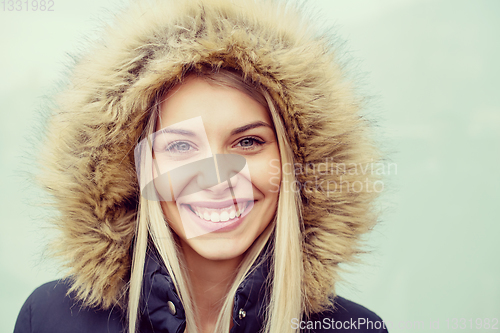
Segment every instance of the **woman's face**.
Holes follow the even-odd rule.
[[[189,246],[205,259],[218,260],[236,258],[245,252],[273,219],[276,210],[280,177],[280,157],[273,124],[265,107],[246,94],[236,89],[209,84],[204,79],[189,75],[184,82],[170,90],[160,105],[160,114],[156,131],[163,134],[156,137],[154,145],[155,161],[160,165],[159,170],[170,170],[168,186],[160,190],[157,181],[155,186],[162,197],[172,197],[172,200],[161,201],[161,206],[170,226],[179,237],[183,246]]]

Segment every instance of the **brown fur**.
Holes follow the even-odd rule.
[[[163,87],[177,80],[188,70],[198,66],[231,67],[240,70],[248,78],[267,89],[280,109],[295,156],[295,161],[303,165],[324,163],[326,158],[333,163],[359,164],[377,162],[377,151],[369,139],[367,122],[359,116],[359,101],[355,98],[338,65],[328,37],[317,33],[298,13],[298,9],[290,7],[286,11],[277,1],[263,1],[189,0],[185,1],[157,1],[152,4],[136,4],[120,15],[114,25],[106,28],[104,40],[95,43],[87,54],[78,60],[71,75],[70,84],[58,97],[57,106],[49,120],[45,150],[42,155],[42,182],[53,196],[55,205],[60,213],[55,221],[62,234],[54,244],[54,250],[64,261],[74,282],[73,288],[85,305],[107,307],[120,303],[127,287],[127,273],[130,267],[129,251],[135,230],[138,189],[133,157],[133,150],[143,129],[156,93]],[[360,236],[372,227],[376,219],[372,205],[376,193],[365,190],[357,193],[344,186],[342,192],[301,191],[303,209],[304,266],[305,271],[304,288],[308,313],[320,311],[330,304],[329,298],[339,277],[339,263],[351,262],[359,251]],[[300,182],[322,180],[339,182],[341,175],[334,170],[332,175],[297,175]],[[352,184],[355,180],[374,182],[374,175],[351,174],[348,168],[342,178]]]

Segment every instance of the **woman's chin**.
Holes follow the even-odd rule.
[[[206,235],[186,240],[184,241],[199,255],[208,260],[229,260],[240,257],[250,246],[251,244],[247,245],[244,240],[234,239],[214,238],[213,235],[208,234]]]

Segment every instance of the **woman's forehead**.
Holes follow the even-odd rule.
[[[156,130],[184,122],[190,119],[201,117],[205,126],[212,128],[224,128],[237,127],[252,123],[259,121],[267,124],[274,128],[267,109],[249,95],[235,88],[208,83],[206,80],[200,77],[190,76],[182,83],[175,86],[167,93],[160,103],[158,120]]]

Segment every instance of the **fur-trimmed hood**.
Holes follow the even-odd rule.
[[[373,173],[360,171],[360,167],[377,162],[378,154],[368,136],[368,124],[359,114],[359,100],[354,96],[338,62],[329,37],[318,32],[300,15],[300,9],[280,1],[218,0],[151,1],[134,4],[105,29],[104,37],[93,44],[85,55],[77,59],[70,75],[69,83],[58,96],[47,124],[47,134],[41,159],[41,181],[51,194],[59,215],[53,220],[62,233],[54,243],[54,251],[65,263],[73,280],[73,289],[85,304],[107,308],[121,301],[126,291],[131,260],[130,249],[135,230],[139,190],[134,161],[134,149],[144,128],[153,101],[162,87],[180,79],[185,72],[196,66],[228,67],[239,70],[248,78],[267,89],[279,109],[293,150],[303,203],[304,285],[308,312],[316,312],[325,307],[339,277],[339,263],[351,262],[359,251],[359,237],[372,227],[376,219],[371,205],[377,193],[371,186],[376,179]]]

